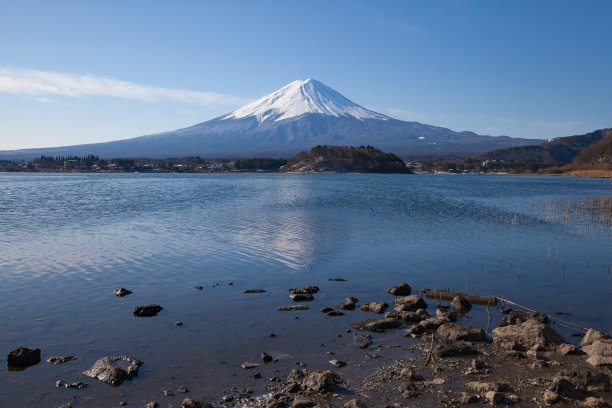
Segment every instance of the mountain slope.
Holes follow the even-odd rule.
[[[577,165],[584,164],[588,164],[592,166],[601,166],[606,168],[610,168],[612,164],[612,129],[605,129],[606,136],[597,142],[585,148],[578,153],[573,163]]]
[[[596,131],[581,135],[570,136],[557,139],[535,146],[520,146],[497,150],[478,155],[476,159],[503,160],[507,161],[512,160],[517,161],[522,160],[540,162],[558,162],[571,163],[579,152],[587,147],[603,139],[612,129],[601,129]]]
[[[540,140],[484,136],[469,132],[455,132],[445,128],[413,122],[400,121],[362,107],[349,100],[334,90],[315,80],[308,79],[293,82],[273,93],[221,117],[183,129],[124,140],[102,143],[72,146],[0,152],[0,158],[8,159],[37,157],[41,155],[83,155],[93,154],[103,157],[166,157],[177,156],[230,157],[269,156],[288,157],[317,145],[372,145],[402,156],[450,154],[468,156],[496,149],[529,144],[540,144]]]

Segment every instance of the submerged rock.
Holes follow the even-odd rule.
[[[137,306],[133,308],[133,313],[135,316],[142,317],[150,317],[155,316],[164,308],[157,304],[148,304],[150,305]]]
[[[376,303],[372,302],[370,303],[366,303],[362,305],[358,310],[372,312],[377,314],[381,314],[387,309],[389,305],[386,303]]]
[[[142,363],[143,362],[131,356],[124,355],[122,356],[114,356],[104,357],[96,361],[96,363],[88,370],[83,373],[88,376],[99,380],[111,385],[120,385],[126,380],[130,380],[138,374],[138,370]],[[121,360],[131,363],[127,368],[123,368],[116,363]]]
[[[262,289],[246,289],[248,290],[244,290],[243,293],[248,294],[254,294],[265,293],[266,291]]]
[[[132,294],[133,292],[125,288],[118,288],[113,292],[115,296],[122,297],[123,297],[127,295]]]
[[[17,367],[24,368],[37,364],[41,361],[40,354],[41,354],[41,350],[37,348],[30,348],[21,346],[23,347],[18,347],[10,351],[7,356],[7,364]]]
[[[388,290],[387,292],[395,296],[407,296],[411,294],[411,286],[406,283],[402,283],[389,289]]]
[[[77,359],[76,357],[68,356],[51,356],[46,359],[48,363],[56,365],[65,363]]]
[[[377,318],[373,319],[368,319],[364,321],[356,323],[352,325],[355,329],[363,331],[382,332],[391,329],[395,329],[401,327],[402,325],[401,321],[391,318]]]
[[[304,305],[296,305],[292,306],[286,306],[278,307],[277,310],[280,311],[295,311],[308,310],[309,308],[308,306]]]
[[[372,344],[372,337],[369,335],[357,335],[356,337],[355,335],[353,342],[353,346],[360,349],[364,349],[368,347],[368,346]]]

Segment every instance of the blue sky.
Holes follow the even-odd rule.
[[[0,149],[55,146],[115,140],[181,128],[212,119],[298,79],[314,77],[362,106],[397,118],[485,134],[535,138],[549,138],[583,133],[612,125],[612,31],[608,23],[612,12],[612,1],[375,1],[88,1],[0,1]]]

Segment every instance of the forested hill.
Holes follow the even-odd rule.
[[[362,146],[358,147],[321,145],[313,148],[308,152],[303,152],[288,160],[287,164],[281,168],[282,171],[289,172],[349,172],[372,173],[410,173],[403,160],[394,154],[390,153],[385,153],[378,149],[371,146]]]

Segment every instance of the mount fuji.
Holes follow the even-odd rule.
[[[73,155],[80,156],[94,154],[104,158],[123,157],[173,157],[198,155],[202,157],[288,157],[317,145],[370,145],[402,156],[451,154],[461,156],[468,156],[508,147],[541,144],[543,140],[478,135],[472,132],[456,132],[446,128],[398,120],[365,108],[349,100],[336,91],[314,79],[296,80],[274,92],[223,116],[182,129],[123,140],[101,143],[49,148],[0,151],[0,159],[30,159],[43,155]]]

